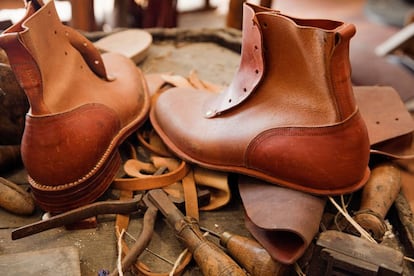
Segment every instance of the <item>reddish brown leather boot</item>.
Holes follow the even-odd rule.
[[[92,202],[105,192],[112,181],[121,161],[117,148],[124,139],[141,125],[147,117],[150,103],[146,85],[142,74],[132,61],[120,55],[112,53],[101,55],[90,41],[74,30],[61,24],[53,0],[44,5],[42,1],[35,0],[27,2],[27,12],[23,19],[5,31],[0,37],[0,45],[7,53],[9,60],[17,79],[27,95],[30,105],[22,141],[22,157],[35,198],[40,207],[50,212],[60,212]]]
[[[229,87],[218,96],[204,91],[176,87],[161,94],[151,111],[150,118],[153,126],[171,150],[184,159],[212,169],[235,172],[248,175],[291,188],[315,194],[326,195],[349,193],[361,187],[368,178],[369,143],[366,127],[356,105],[350,80],[349,43],[355,32],[355,25],[329,20],[310,20],[293,18],[272,10],[248,4],[244,4],[242,53],[239,69]]]

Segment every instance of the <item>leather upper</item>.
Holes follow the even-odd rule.
[[[365,124],[359,114],[352,91],[348,53],[349,41],[355,32],[355,26],[338,21],[297,19],[275,12],[255,11],[253,5],[245,3],[241,64],[229,87],[218,96],[205,91],[183,88],[173,88],[160,95],[149,116],[154,127],[167,145],[182,158],[210,168],[248,174],[274,183],[317,194],[337,194],[356,190],[364,184],[368,176],[369,143]]]

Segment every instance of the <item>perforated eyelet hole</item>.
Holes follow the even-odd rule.
[[[83,69],[83,65],[80,65],[80,69]]]
[[[228,103],[231,103],[232,101],[231,97],[229,100],[228,98]]]
[[[374,122],[378,125],[380,124],[380,121],[378,121]]]
[[[243,88],[243,92],[247,92],[247,88]]]
[[[259,74],[259,70],[257,68],[255,71],[256,74]]]
[[[57,35],[57,30],[54,30],[54,34]]]
[[[340,34],[338,33],[336,33],[335,36],[335,45],[338,45],[341,41],[342,39]]]
[[[268,27],[268,24],[265,22],[263,22],[263,27],[266,28]]]
[[[397,117],[393,120],[398,121],[399,121],[399,118]]]
[[[64,53],[66,57],[68,54],[68,52],[66,51]]]
[[[258,50],[258,46],[256,45],[254,45],[254,49],[257,50]]]

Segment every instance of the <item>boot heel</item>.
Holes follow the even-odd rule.
[[[116,149],[96,172],[91,173],[90,177],[85,176],[84,178],[72,183],[70,183],[58,186],[50,186],[37,183],[29,176],[28,177],[37,205],[44,210],[52,210],[53,213],[58,213],[79,207],[93,201],[98,198],[108,189],[112,182],[122,163],[122,161],[119,153]]]

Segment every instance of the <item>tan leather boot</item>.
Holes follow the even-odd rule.
[[[56,12],[54,1],[50,1],[46,4],[36,0],[27,2],[27,12],[23,19],[5,31],[0,37],[0,45],[7,53],[9,60],[17,79],[27,95],[30,105],[22,141],[22,156],[37,203],[45,210],[53,212],[60,212],[80,206],[95,200],[107,189],[119,167],[121,161],[117,148],[123,140],[143,123],[148,114],[150,102],[145,81],[141,72],[132,61],[120,55],[112,53],[101,55],[90,41],[74,30],[62,24]]]
[[[356,30],[353,25],[331,20],[306,20],[289,17],[278,12],[249,4],[244,4],[242,52],[240,67],[228,89],[218,96],[204,91],[189,89],[175,88],[162,93],[151,111],[150,118],[154,127],[170,149],[184,159],[212,169],[235,172],[248,175],[291,188],[315,194],[331,195],[351,192],[361,187],[368,178],[369,143],[365,124],[356,106],[350,80],[349,42]]]

